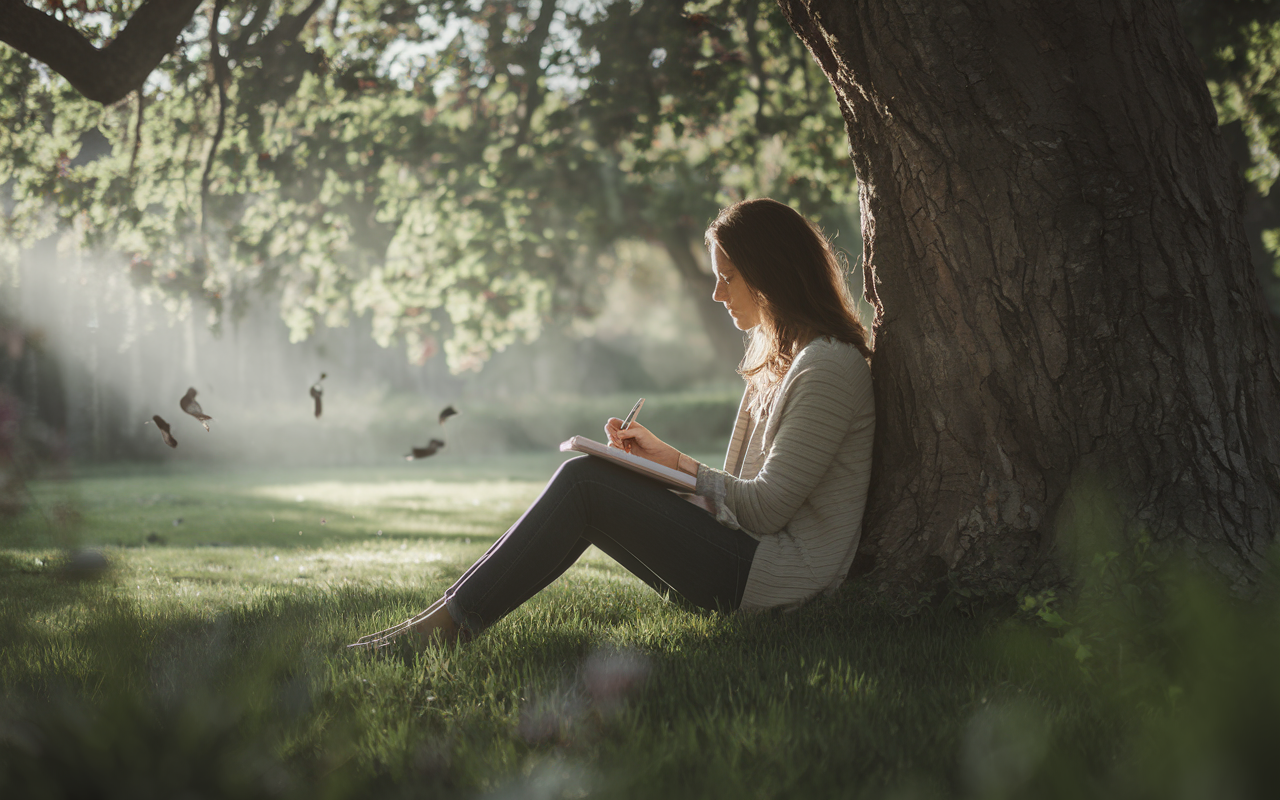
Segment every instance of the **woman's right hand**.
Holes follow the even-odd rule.
[[[605,432],[611,445],[626,450],[629,443],[631,454],[642,457],[673,469],[678,469],[679,451],[662,441],[645,427],[634,421],[626,430],[622,430],[622,419],[610,418],[605,427]]]

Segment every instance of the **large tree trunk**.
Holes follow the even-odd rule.
[[[1014,589],[1051,573],[1068,547],[1059,534],[1071,512],[1072,484],[1089,480],[1109,487],[1130,533],[1145,529],[1156,539],[1195,552],[1246,594],[1258,578],[1280,522],[1280,363],[1240,221],[1242,190],[1236,167],[1226,158],[1210,97],[1170,0],[951,0],[779,0],[792,26],[818,59],[840,98],[860,188],[868,298],[878,309],[873,367],[878,416],[876,461],[861,562],[888,587],[912,587],[946,569],[986,589]]]

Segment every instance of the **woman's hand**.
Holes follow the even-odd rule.
[[[605,427],[605,431],[611,445],[626,450],[625,444],[630,444],[630,453],[642,457],[673,469],[678,469],[679,451],[663,442],[646,428],[635,421],[625,430],[621,430],[622,420],[617,418],[610,418]]]

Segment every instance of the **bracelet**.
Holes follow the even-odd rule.
[[[696,477],[698,472],[698,468],[699,462],[680,452],[677,459],[677,470],[683,473]]]

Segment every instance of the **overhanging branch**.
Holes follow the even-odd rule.
[[[94,47],[84,36],[69,25],[18,0],[0,0],[0,40],[42,62],[61,75],[86,98],[106,105],[116,102],[142,86],[147,77],[172,49],[177,36],[191,19],[202,0],[144,0],[117,38],[101,49]]]

